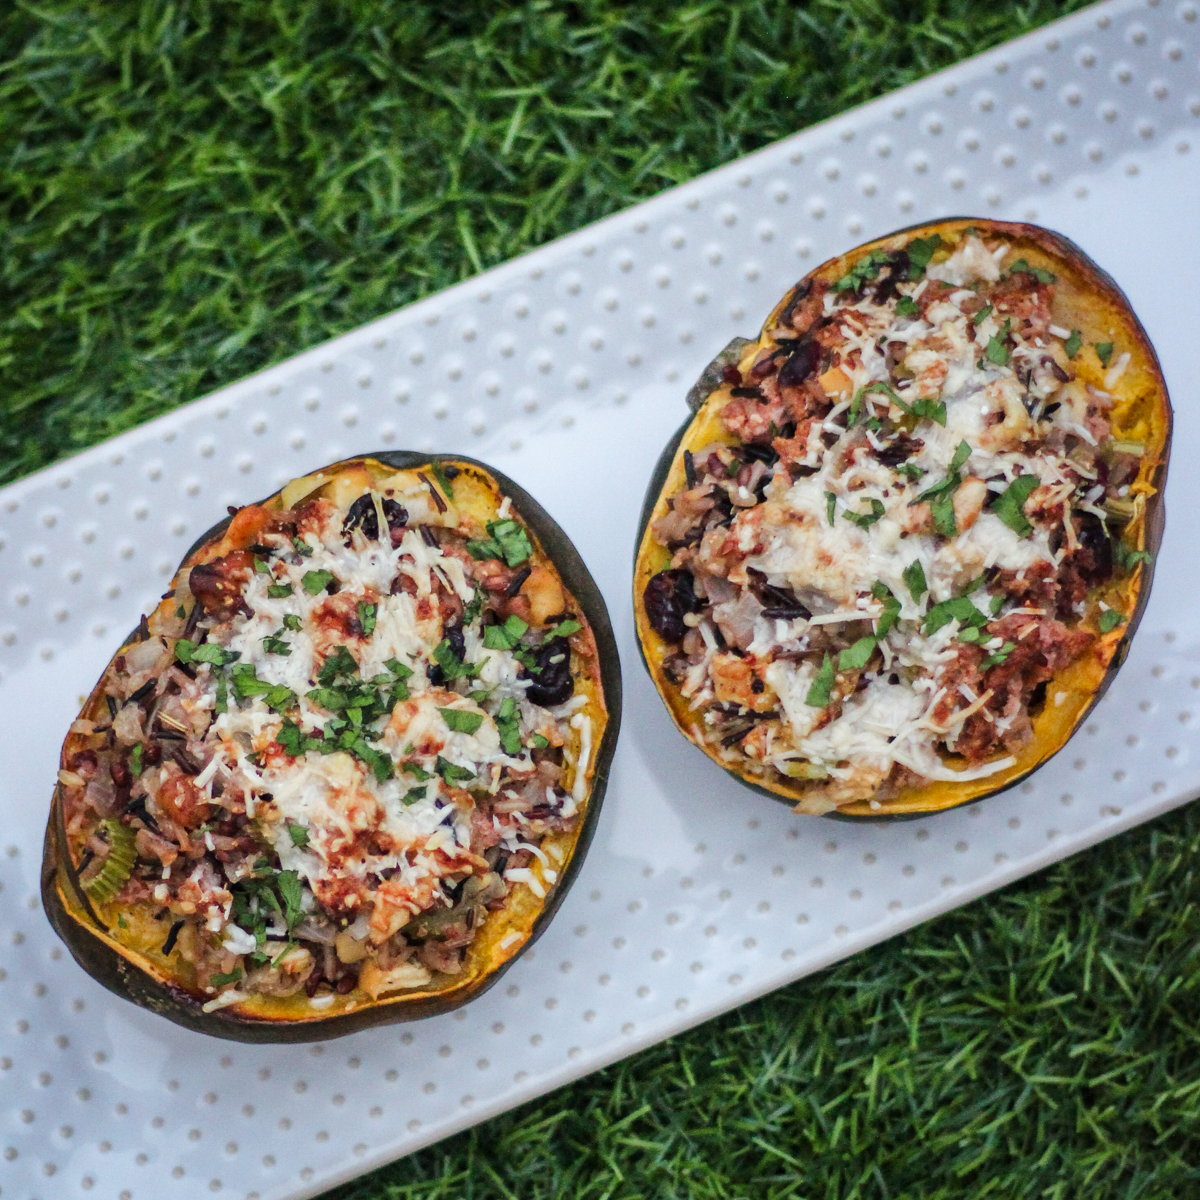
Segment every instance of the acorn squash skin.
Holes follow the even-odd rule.
[[[266,1019],[236,1013],[229,1008],[203,1013],[204,998],[193,994],[140,955],[121,945],[100,919],[81,886],[67,849],[61,802],[61,785],[56,786],[45,835],[40,880],[43,906],[50,923],[84,971],[114,994],[191,1030],[224,1039],[249,1043],[311,1042],[349,1035],[375,1026],[423,1018],[453,1011],[490,989],[544,931],[576,879],[597,826],[619,731],[623,695],[619,654],[604,599],[577,550],[548,512],[524,489],[493,467],[464,455],[385,451],[354,456],[321,469],[331,474],[354,463],[373,461],[398,471],[439,465],[474,469],[495,483],[550,557],[566,589],[587,620],[595,640],[602,695],[608,716],[595,755],[586,808],[569,856],[534,917],[522,945],[497,964],[443,990],[408,997],[392,992],[347,1013]],[[198,538],[181,560],[181,567],[203,546],[223,536],[232,518],[227,517]],[[122,648],[143,638],[139,627],[122,642]],[[80,710],[88,713],[96,696],[95,690]]]
[[[1165,490],[1173,424],[1172,408],[1156,351],[1122,288],[1075,243],[1059,233],[1030,224],[963,217],[906,227],[857,247],[814,268],[790,290],[769,313],[758,339],[734,338],[705,369],[686,397],[690,412],[659,455],[644,497],[634,549],[633,592],[636,637],[641,660],[679,732],[743,787],[793,807],[801,793],[798,786],[766,787],[724,764],[697,743],[680,716],[685,704],[661,669],[665,645],[649,626],[643,596],[645,585],[661,566],[650,561],[662,551],[648,530],[667,494],[668,484],[682,475],[682,450],[701,419],[707,402],[722,390],[721,367],[738,362],[749,349],[768,344],[768,332],[800,288],[811,278],[835,279],[874,249],[899,247],[915,237],[957,235],[969,227],[1018,241],[1072,268],[1082,279],[1089,293],[1119,312],[1121,346],[1133,353],[1153,379],[1158,456],[1138,478],[1154,487],[1135,535],[1136,547],[1150,552],[1150,561],[1138,565],[1127,586],[1133,593],[1127,622],[1108,636],[1113,646],[1106,670],[1065,733],[1048,746],[1038,746],[1037,759],[1005,775],[997,786],[964,785],[957,797],[940,797],[938,803],[909,803],[900,811],[871,811],[864,802],[820,815],[836,821],[885,823],[921,819],[935,812],[975,803],[1019,785],[1062,749],[1106,692],[1126,658],[1147,603],[1166,522]]]

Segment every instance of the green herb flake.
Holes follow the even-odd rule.
[[[924,632],[927,637],[953,620],[958,620],[962,627],[981,627],[987,624],[987,617],[966,597],[956,597],[931,607],[925,616]]]
[[[393,675],[402,680],[410,677],[413,673],[412,668],[400,662],[394,657],[386,661],[384,665]]]
[[[931,503],[931,512],[935,528],[940,535],[949,539],[957,535],[957,528],[953,504],[953,491],[945,491],[938,495]]]
[[[283,584],[273,583],[268,585],[267,590],[268,598],[275,599],[280,599],[288,597],[293,594],[293,586],[289,583]]]
[[[240,652],[227,650],[212,643],[197,644],[187,639],[181,638],[176,642],[175,649],[176,658],[182,663],[189,664],[196,662],[207,663],[215,667],[226,666],[237,661],[241,656]]]
[[[1024,514],[1024,505],[1032,492],[1039,484],[1039,478],[1031,474],[1025,474],[1017,477],[996,500],[992,506],[992,510],[1008,527],[1021,536],[1027,536],[1033,531],[1033,527]]]
[[[998,615],[1005,602],[1006,597],[1002,592],[992,597],[988,606],[988,611],[993,618]]]
[[[983,669],[1003,664],[1015,648],[1015,644],[1006,640],[1001,647],[996,650],[983,660],[981,665]]]
[[[299,632],[303,626],[300,617],[294,614],[286,614],[282,619],[282,623],[284,628],[292,632]]]
[[[215,713],[224,713],[228,711],[228,688],[226,676],[223,674],[219,674],[217,682],[217,687],[214,706]]]
[[[831,527],[835,521],[836,501],[836,494],[830,491],[825,491],[827,518]]]
[[[813,707],[824,708],[830,703],[831,696],[836,677],[836,671],[830,655],[826,652],[822,665],[816,674],[806,696],[806,704]]]
[[[442,716],[448,728],[452,731],[472,735],[477,732],[483,721],[483,715],[459,709],[439,707],[438,711]]]
[[[368,637],[374,632],[376,625],[376,604],[359,601],[357,606],[358,620],[364,636]]]
[[[841,651],[838,658],[838,670],[861,669],[865,667],[875,649],[877,642],[876,637],[868,635],[859,639],[850,647]]]
[[[333,573],[327,570],[310,570],[304,574],[301,582],[304,589],[308,594],[314,596],[325,590],[335,579]]]
[[[902,577],[905,584],[915,602],[919,603],[922,596],[928,590],[928,586],[922,563],[918,560],[915,560],[905,568]]]
[[[854,512],[847,509],[843,511],[843,517],[850,521],[861,529],[865,530],[882,518],[886,511],[884,506],[880,500],[871,497],[868,501],[871,511],[867,513]]]
[[[435,770],[449,785],[458,782],[465,782],[476,778],[475,772],[469,769],[449,762],[439,755],[436,759]]]
[[[267,635],[261,640],[265,651],[270,654],[276,654],[287,656],[291,654],[292,648],[289,643],[275,635]]]
[[[582,625],[577,621],[570,619],[561,622],[553,628],[552,632],[554,637],[567,637],[581,631]]]
[[[255,556],[252,561],[255,573],[271,575],[272,572],[269,564],[259,557]]]
[[[292,823],[288,823],[287,829],[291,841],[294,846],[301,849],[306,848],[309,844],[309,834],[307,829],[300,825]]]
[[[297,536],[292,538],[292,544],[295,551],[302,557],[311,557],[314,548],[301,538]]]
[[[1114,342],[1106,342],[1104,343],[1096,343],[1094,346],[1095,351],[1102,365],[1107,367],[1113,353],[1114,347]]]
[[[899,298],[896,303],[895,308],[896,315],[902,317],[911,318],[919,316],[920,310],[918,305],[912,297],[906,295]]]
[[[211,984],[216,987],[221,987],[239,981],[242,977],[243,972],[240,968],[236,968],[232,971],[227,973],[221,973],[215,974],[210,977]]]
[[[549,744],[548,740],[543,735],[536,733],[529,738],[529,745],[536,750],[542,750],[547,748]]]
[[[1072,329],[1069,336],[1064,343],[1064,349],[1069,359],[1074,359],[1081,347],[1082,343],[1082,337],[1080,329]]]
[[[944,244],[941,236],[936,233],[927,238],[914,238],[905,248],[909,258],[910,266],[910,278],[917,279],[924,273],[936,251]]]
[[[1125,622],[1125,616],[1115,608],[1109,608],[1102,611],[1098,620],[1098,627],[1101,633],[1107,634]]]
[[[140,777],[143,768],[142,763],[143,749],[143,745],[139,743],[133,747],[129,755],[128,763],[130,770],[135,777]]]
[[[972,320],[973,325],[977,327],[982,324],[993,311],[993,304],[987,303],[973,315]]]
[[[1007,366],[1010,361],[1010,353],[1003,340],[1001,335],[995,335],[990,338],[985,351],[985,356],[988,361],[999,366]]]

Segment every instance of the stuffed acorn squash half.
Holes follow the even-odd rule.
[[[923,813],[948,808],[1008,787],[1059,751],[1109,684],[1121,662],[1146,601],[1164,522],[1163,494],[1172,416],[1158,359],[1123,293],[1075,244],[1032,225],[958,219],[895,233],[821,265],[795,287],[769,316],[758,340],[732,342],[688,396],[693,414],[663,454],[647,496],[635,566],[634,598],[639,646],[656,686],[682,733],[738,779],[811,813],[860,817]]]
[[[42,885],[49,918],[84,969],[116,993],[195,1030],[246,1041],[309,1040],[450,1010],[485,990],[544,928],[576,874],[598,818],[620,719],[620,665],[604,602],[573,546],[536,501],[500,474],[465,458],[385,453],[335,464],[237,511],[190,550],[161,603],[114,656],[66,737],[46,840]]]

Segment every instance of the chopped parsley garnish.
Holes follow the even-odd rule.
[[[876,278],[881,267],[889,263],[890,255],[884,251],[875,250],[862,258],[844,275],[832,284],[833,291],[857,291],[866,281]]]
[[[1046,284],[1052,284],[1056,282],[1056,276],[1051,272],[1043,268],[1032,266],[1023,258],[1019,258],[1009,267],[1010,273],[1021,272],[1032,274],[1040,282]]]
[[[280,713],[295,706],[298,702],[296,695],[291,689],[281,684],[271,684],[258,678],[254,664],[240,663],[229,669],[235,695],[239,702],[256,697],[261,697],[266,705],[275,712]]]
[[[271,575],[272,573],[269,563],[256,556],[252,559],[255,572],[261,574]]]
[[[905,247],[910,263],[909,278],[918,279],[926,270],[934,254],[943,244],[942,238],[936,233],[927,238],[915,238]]]
[[[228,688],[226,676],[223,673],[218,676],[214,710],[217,713],[224,713],[228,711]]]
[[[1097,356],[1103,366],[1107,367],[1112,355],[1115,343],[1109,342],[1097,343],[1094,346]]]
[[[267,653],[287,656],[291,654],[292,648],[289,643],[275,635],[267,635],[262,640],[264,649]]]
[[[1080,350],[1082,343],[1082,337],[1080,329],[1073,329],[1064,343],[1064,349],[1069,359],[1073,359]]]
[[[993,312],[993,307],[989,302],[976,312],[972,318],[972,323],[976,326],[981,325],[986,318]]]
[[[423,785],[409,789],[401,798],[401,802],[406,806],[410,806],[425,798],[427,794],[427,788]]]
[[[915,560],[905,568],[902,577],[905,584],[915,602],[919,603],[922,596],[928,589],[927,583],[922,564],[919,560]]]
[[[895,311],[898,316],[907,317],[915,317],[919,315],[920,311],[919,307],[915,300],[910,296],[905,295],[900,297],[897,301],[895,307]]]
[[[836,671],[830,655],[827,651],[824,656],[823,664],[816,674],[806,696],[806,702],[808,706],[823,708],[827,706],[830,702],[832,691],[836,678]]]
[[[538,750],[546,749],[549,745],[549,740],[539,733],[534,733],[529,740],[529,744],[533,749]]]
[[[528,628],[527,623],[515,615],[510,615],[502,625],[494,625],[486,627],[484,631],[484,646],[489,649],[506,650],[514,649]]]
[[[896,404],[905,412],[920,419],[929,419],[945,428],[946,422],[946,408],[944,402],[931,398],[920,398],[909,404],[893,393]]]
[[[913,482],[917,482],[924,473],[921,468],[914,463],[910,461],[901,464],[895,468],[896,472]]]
[[[835,520],[836,500],[836,494],[830,491],[825,491],[827,517],[829,524],[832,526]]]
[[[850,521],[861,529],[865,530],[882,518],[886,510],[881,501],[870,497],[868,501],[871,509],[869,513],[854,512],[847,509],[843,511],[843,517]]]
[[[308,557],[312,555],[313,549],[308,543],[298,536],[292,538],[292,544],[295,551],[302,557]]]
[[[1015,648],[1015,644],[1006,640],[1001,647],[996,650],[983,660],[981,665],[983,669],[998,665],[1003,664]]]
[[[882,640],[898,620],[901,606],[900,601],[883,582],[878,581],[872,585],[871,592],[872,596],[883,604],[883,611],[877,620],[877,626],[875,636],[877,640]]]
[[[306,828],[300,825],[293,823],[288,823],[287,827],[289,836],[291,841],[294,846],[301,849],[306,848],[309,844],[309,834]]]
[[[994,617],[998,615],[1005,602],[1006,596],[1002,593],[993,596],[989,604],[989,613]]]
[[[1114,608],[1109,608],[1101,612],[1098,622],[1098,627],[1101,633],[1107,634],[1125,622],[1125,616]]]
[[[412,668],[400,662],[394,657],[386,661],[384,665],[394,676],[401,680],[409,678],[413,673]]]
[[[333,685],[339,677],[345,677],[352,678],[358,674],[358,664],[344,645],[339,644],[327,658],[322,666],[318,676],[319,683],[326,688]]]
[[[458,732],[472,735],[477,732],[483,721],[483,715],[454,708],[439,707],[438,711],[442,716],[448,728],[453,732]]]
[[[469,769],[449,762],[439,755],[436,759],[435,770],[449,784],[471,780],[476,778],[475,773]]]
[[[232,971],[227,973],[219,973],[211,976],[210,980],[213,986],[221,987],[227,984],[234,983],[240,980],[243,974],[241,968],[236,968]]]
[[[188,639],[181,638],[176,642],[175,649],[176,658],[182,663],[189,664],[196,662],[204,662],[216,667],[223,667],[235,662],[241,657],[240,652],[227,650],[213,643],[206,643],[198,646]]]
[[[499,733],[502,746],[506,754],[513,756],[519,755],[522,749],[516,703],[513,698],[508,697],[502,703],[495,716],[495,722]]]
[[[294,614],[286,614],[282,619],[282,623],[285,629],[294,632],[299,632],[303,626],[300,617]]]
[[[357,606],[358,620],[364,636],[369,636],[374,632],[376,625],[376,604],[359,601]]]
[[[471,601],[465,606],[463,616],[463,625],[469,625],[479,617],[487,598],[484,590],[476,585]]]
[[[273,583],[268,585],[267,590],[268,598],[275,599],[285,598],[293,594],[293,586],[289,583],[283,584]]]
[[[302,579],[302,586],[307,593],[314,596],[323,591],[334,581],[335,577],[332,572],[325,570],[312,570],[305,573]]]
[[[402,771],[420,782],[424,782],[432,778],[432,774],[421,767],[416,763],[411,761],[406,761],[401,764]]]
[[[527,561],[532,554],[532,546],[523,527],[514,519],[487,522],[487,531],[490,536],[487,540],[472,540],[467,542],[467,550],[476,560],[501,559],[510,567],[516,567]]]
[[[133,747],[130,753],[128,761],[131,773],[136,777],[140,776],[143,768],[142,763],[143,745],[139,743]]]
[[[1129,573],[1139,563],[1151,563],[1152,555],[1144,550],[1136,550],[1129,548],[1119,536],[1112,539],[1114,566],[1122,573]]]
[[[433,651],[433,658],[442,671],[447,682],[457,678],[472,678],[479,673],[482,664],[468,664],[459,659],[448,639],[443,639]]]
[[[985,351],[985,358],[994,365],[1005,366],[1009,364],[1011,355],[1005,343],[1010,331],[1011,321],[1007,319],[998,333],[990,338]]]
[[[841,651],[838,658],[838,669],[842,671],[852,669],[861,669],[865,667],[875,649],[877,642],[876,637],[868,635],[859,639],[851,646]]]
[[[1021,536],[1026,536],[1033,531],[1033,527],[1024,514],[1024,504],[1040,482],[1037,476],[1030,474],[1025,474],[1017,477],[997,499],[992,506],[992,510],[1008,527]]]
[[[935,528],[940,535],[947,538],[953,538],[958,534],[955,516],[952,491],[945,491],[938,495],[931,503],[931,512]]]
[[[953,620],[957,620],[965,628],[980,628],[987,624],[987,618],[966,596],[953,598],[932,606],[925,615],[924,632],[927,637]]]
[[[566,637],[581,631],[582,626],[579,622],[572,619],[568,619],[553,627],[553,636],[558,637]]]

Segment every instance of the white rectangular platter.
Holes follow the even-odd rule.
[[[10,1200],[90,1196],[129,1200],[227,1195],[263,1200],[303,1197],[464,1128],[1185,802],[1200,790],[1191,719],[1200,706],[1200,636],[1194,614],[1200,583],[1192,522],[1200,507],[1200,383],[1192,296],[1200,270],[1200,25],[1196,0],[1106,3],[783,142],[242,382],[0,492],[0,1117],[0,1198]],[[574,539],[606,594],[623,653],[627,697],[622,739],[599,831],[578,883],[548,933],[493,992],[456,1014],[310,1046],[241,1046],[191,1034],[107,994],[74,965],[48,927],[37,898],[41,835],[63,731],[120,637],[155,600],[185,548],[226,509],[272,492],[282,481],[346,454],[390,447],[460,450],[490,461],[537,494]],[[1068,233],[1124,285],[1159,349],[1177,410],[1168,525],[1151,602],[1125,669],[1086,727],[1054,761],[1018,789],[965,810],[903,825],[858,827],[799,816],[739,788],[676,734],[637,660],[628,595],[633,538],[643,489],[659,448],[682,419],[684,390],[733,334],[751,334],[782,291],[823,258],[895,227],[956,212],[1028,218]]]

